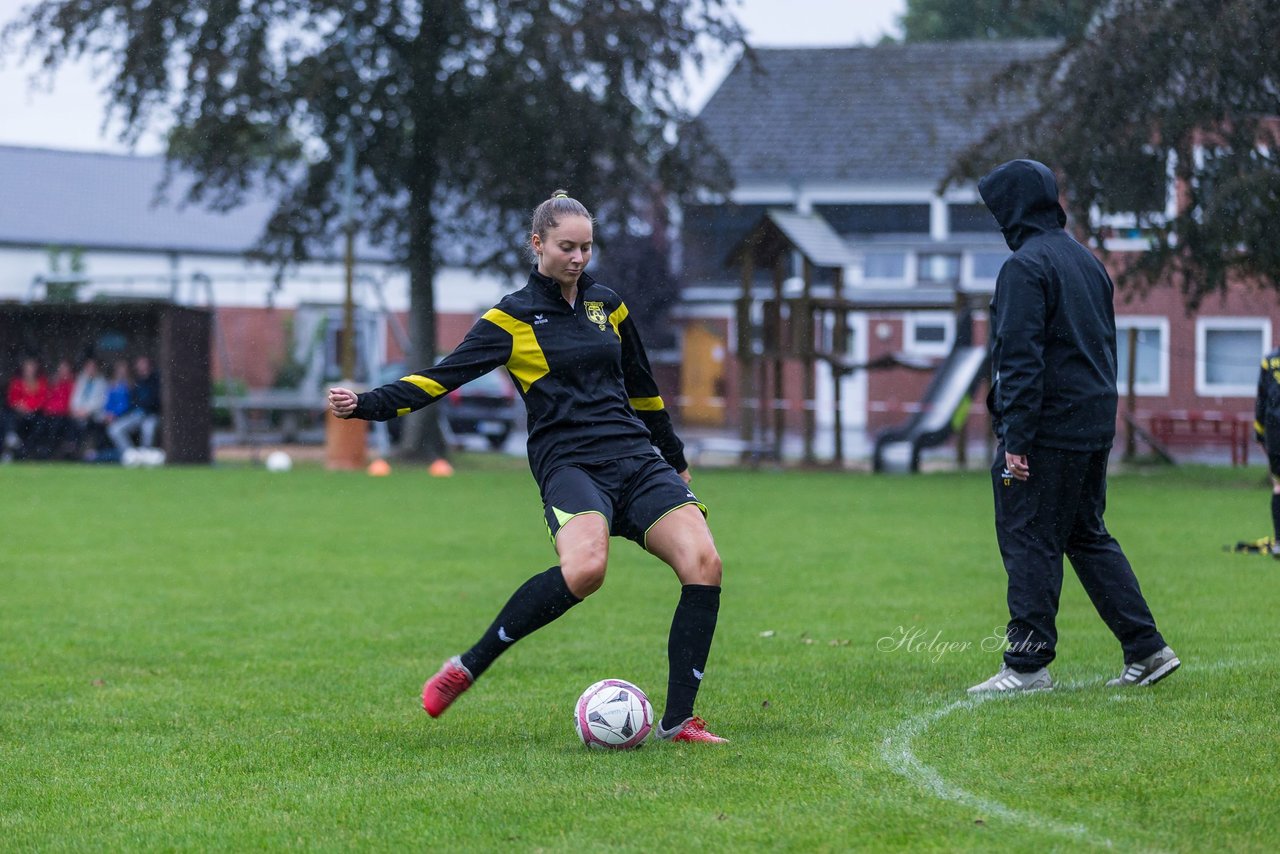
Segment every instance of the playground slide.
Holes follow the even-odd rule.
[[[988,355],[986,346],[974,346],[958,336],[956,344],[935,373],[922,399],[920,411],[904,424],[886,430],[877,437],[874,448],[873,463],[875,472],[884,472],[889,464],[905,460],[911,473],[918,471],[921,450],[943,443],[967,418],[975,389],[988,368]]]

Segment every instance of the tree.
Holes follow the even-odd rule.
[[[602,241],[598,241],[598,255],[594,262],[594,276],[614,290],[622,297],[636,323],[648,350],[670,349],[676,345],[676,337],[667,322],[670,310],[679,301],[680,283],[672,271],[671,225],[665,214],[665,205],[654,204],[652,213],[646,218],[633,218],[622,228],[609,229]]]
[[[908,0],[907,10],[901,20],[906,42],[984,39],[1049,38],[1079,38],[1103,0]]]
[[[1035,105],[1022,118],[997,126],[958,158],[947,181],[976,178],[1006,158],[1032,156],[1056,169],[1078,228],[1101,248],[1114,227],[1103,214],[1128,214],[1136,232],[1150,239],[1150,250],[1125,261],[1118,284],[1143,289],[1165,283],[1178,285],[1190,311],[1209,294],[1226,291],[1232,282],[1251,281],[1280,290],[1280,244],[1273,232],[1280,210],[1280,56],[1274,35],[1280,31],[1280,5],[1271,0],[1222,0],[1208,16],[1201,0],[1112,0],[1091,24],[1087,36],[1069,41],[1042,61],[1019,64],[1000,74],[995,84],[1002,97],[1023,98]]]
[[[109,99],[125,125],[124,141],[135,141],[148,127],[168,127],[170,163],[195,174],[189,199],[223,209],[237,205],[250,187],[272,187],[281,199],[262,239],[261,250],[277,259],[303,259],[332,244],[341,230],[342,156],[348,137],[354,141],[361,232],[402,256],[409,272],[414,366],[433,363],[435,336],[433,278],[444,257],[476,267],[514,267],[529,210],[558,186],[568,187],[594,207],[604,222],[624,221],[638,204],[630,188],[650,188],[655,181],[675,192],[686,192],[706,177],[668,143],[674,126],[687,117],[676,99],[685,62],[701,63],[708,50],[742,40],[725,0],[421,0],[276,0],[270,3],[187,0],[42,0],[4,33],[48,66],[89,56],[110,70]],[[436,455],[444,450],[437,437],[425,450]]]

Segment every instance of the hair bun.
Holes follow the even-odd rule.
[[[552,198],[555,199],[565,198],[565,199],[569,198],[568,191],[563,189],[557,189],[552,193]]]

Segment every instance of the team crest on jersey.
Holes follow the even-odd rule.
[[[584,307],[587,318],[592,322],[598,324],[602,332],[606,327],[608,317],[605,311],[605,307],[603,302],[591,301],[584,301]]]

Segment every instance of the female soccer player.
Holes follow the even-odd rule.
[[[518,588],[477,643],[461,655],[452,657],[423,687],[423,707],[437,718],[512,644],[559,617],[603,584],[611,534],[630,538],[672,567],[682,586],[668,641],[669,679],[665,712],[656,729],[657,736],[670,741],[721,742],[692,711],[716,627],[722,566],[705,519],[705,508],[688,488],[690,478],[682,447],[657,389],[635,324],[619,296],[584,272],[593,251],[593,218],[582,204],[559,189],[533,212],[530,245],[537,262],[526,287],[505,297],[477,321],[460,345],[438,364],[361,395],[344,388],[331,388],[327,399],[337,417],[387,420],[435,403],[452,390],[499,366],[505,366],[519,387],[528,412],[528,458],[543,499],[545,519],[554,540],[560,564],[534,576]]]

